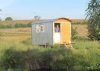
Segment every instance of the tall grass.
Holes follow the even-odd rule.
[[[52,48],[44,48],[39,46],[35,46],[31,44],[31,40],[29,39],[26,41],[20,42],[15,41],[11,42],[5,41],[0,42],[0,63],[1,63],[0,65],[1,71],[31,71],[35,70],[39,71],[43,70],[44,71],[62,71],[60,70],[67,71],[100,71],[100,45],[98,41],[88,41],[82,40],[84,41],[74,40],[75,44],[73,44],[74,49],[68,49],[64,47]]]

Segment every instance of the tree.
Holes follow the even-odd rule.
[[[0,9],[1,12],[3,10],[1,9]]]
[[[14,20],[10,17],[7,17],[6,16],[5,21],[11,21]]]
[[[34,16],[35,21],[36,20],[40,20],[40,16]]]
[[[91,0],[88,5],[88,7],[86,11],[87,11],[87,17],[86,17],[88,21],[88,25],[89,37],[90,38],[94,40],[100,40],[100,0]]]

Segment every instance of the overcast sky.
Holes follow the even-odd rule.
[[[90,0],[0,0],[0,9],[2,9],[2,11],[0,11],[0,17],[3,19],[6,17],[10,16],[11,17],[14,19],[33,19],[33,17],[37,15],[42,17],[43,18],[54,18],[63,17],[67,17],[72,19],[73,18],[80,19],[84,19],[86,15],[85,14],[86,12],[85,11],[88,5],[89,1]]]

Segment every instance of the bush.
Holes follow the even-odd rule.
[[[29,23],[27,24],[16,24],[14,25],[16,29],[17,28],[22,28],[31,27],[31,24]]]
[[[6,25],[0,24],[0,28],[3,29],[8,28],[12,28],[12,26],[10,25]]]
[[[27,27],[32,27],[32,25],[33,24],[29,23],[28,22]]]
[[[6,16],[5,21],[11,21],[14,20],[10,17],[7,17]]]
[[[77,39],[78,36],[76,35],[78,34],[76,28],[77,30],[77,26],[74,30],[73,26],[71,29],[72,33],[71,31],[72,39]]]
[[[23,51],[18,51],[11,48],[12,49],[7,49],[2,57],[2,59],[0,63],[1,63],[1,66],[0,66],[2,70],[1,71],[3,70],[8,71],[8,70],[17,71],[36,71],[34,70],[41,71],[49,71],[47,70],[52,71],[62,71],[60,70],[67,71],[99,71],[100,69],[100,64],[99,55],[96,53],[93,54],[89,49],[87,52],[83,50],[82,52],[78,52],[75,50],[73,50],[65,48],[61,47],[63,48],[42,48],[38,47],[40,48],[35,48],[31,50]]]
[[[23,27],[24,28],[28,26],[25,24],[15,24],[15,28],[19,28]]]
[[[8,25],[10,24],[6,25],[0,24],[0,28],[2,29],[11,28],[24,28],[31,27],[31,24],[30,23],[26,24],[18,24],[18,23],[14,25]]]
[[[89,38],[93,40],[100,40],[100,0],[90,0],[90,2],[88,4],[87,13],[88,27],[89,34]]]
[[[16,51],[12,49],[9,49],[5,51],[5,55],[6,54],[2,59],[2,63],[1,61],[2,65],[2,68],[6,70],[11,69],[19,68],[23,68],[22,65],[23,67],[22,63],[23,61],[21,57],[22,56],[24,56],[20,54],[22,53]]]

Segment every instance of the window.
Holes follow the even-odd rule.
[[[60,23],[56,23],[54,24],[55,32],[60,32]]]
[[[40,25],[40,31],[43,32],[44,32],[45,28],[44,29],[44,25]]]
[[[44,25],[36,25],[36,31],[37,33],[42,32],[44,32],[45,28]]]

